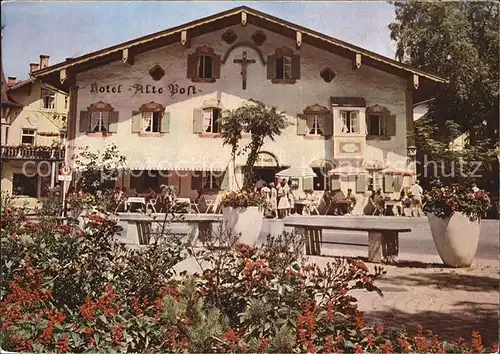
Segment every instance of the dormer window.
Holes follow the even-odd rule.
[[[267,78],[271,80],[272,83],[288,84],[295,83],[297,79],[300,79],[300,55],[294,55],[293,50],[287,47],[283,47],[276,49],[275,54],[267,57]]]
[[[188,55],[187,66],[187,77],[191,79],[194,82],[214,82],[220,78],[220,55],[215,55],[213,48],[203,46],[196,49],[195,53]]]

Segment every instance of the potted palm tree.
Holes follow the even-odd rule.
[[[240,234],[239,243],[256,245],[262,225],[265,200],[261,194],[254,191],[253,178],[253,168],[259,153],[266,139],[275,140],[289,124],[285,114],[277,111],[276,107],[267,107],[264,103],[251,99],[247,104],[235,110],[226,113],[222,123],[222,130],[223,144],[231,146],[232,165],[234,169],[236,156],[247,153],[247,157],[244,172],[243,185],[238,187],[236,191],[231,191],[224,194],[221,201],[223,208],[223,218],[227,228],[235,235]],[[242,144],[243,134],[250,135],[250,141],[246,144]]]
[[[472,263],[477,247],[479,238],[481,217],[482,219],[491,207],[491,202],[487,193],[474,187],[463,184],[454,184],[454,185],[443,187],[435,187],[425,195],[425,200],[424,210],[427,216],[434,242],[438,252],[444,264],[454,267],[469,267]]]

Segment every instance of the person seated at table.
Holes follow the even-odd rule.
[[[348,206],[348,213],[351,214],[355,206],[357,201],[356,198],[352,192],[352,189],[349,188],[347,191],[347,194],[345,198],[349,203]]]
[[[202,196],[203,196],[203,192],[201,188],[200,187],[197,191],[197,195],[195,199],[194,200],[194,201],[197,205],[200,201]]]
[[[124,193],[120,187],[118,185],[115,189],[114,194],[114,201],[118,203],[122,201],[124,197]]]

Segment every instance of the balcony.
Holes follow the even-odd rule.
[[[37,146],[25,145],[23,146],[1,146],[1,156],[2,160],[52,160],[57,161],[64,160],[65,152],[64,147],[57,147]]]

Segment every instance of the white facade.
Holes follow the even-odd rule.
[[[230,148],[222,146],[220,135],[206,133],[198,134],[193,132],[193,111],[205,107],[216,106],[225,110],[239,108],[249,99],[256,99],[287,113],[291,124],[275,142],[267,141],[262,150],[271,153],[277,158],[279,166],[309,166],[319,160],[358,162],[369,165],[398,165],[402,167],[407,164],[405,94],[407,83],[402,78],[365,65],[353,71],[351,60],[303,43],[298,50],[294,40],[266,31],[267,39],[259,48],[265,59],[284,45],[300,56],[300,77],[295,84],[273,84],[267,77],[267,67],[261,61],[257,52],[251,47],[239,47],[230,52],[220,69],[220,78],[212,83],[196,83],[187,78],[187,57],[199,47],[208,46],[223,59],[231,46],[220,39],[227,28],[191,39],[190,48],[185,48],[180,42],[135,56],[133,65],[118,61],[77,74],[75,83],[79,86],[76,114],[81,119],[81,111],[87,111],[89,106],[101,102],[111,106],[114,112],[118,112],[118,121],[109,134],[80,132],[78,121],[75,146],[89,146],[103,151],[108,144],[117,144],[120,153],[126,157],[131,169],[186,170],[214,166],[218,169],[229,164]],[[320,136],[298,135],[298,114],[303,114],[306,107],[314,105],[326,107],[334,115],[333,136],[326,137]],[[150,101],[164,106],[164,114],[171,121],[164,133],[153,134],[133,132],[133,114]],[[395,118],[395,135],[382,139],[367,139],[366,108],[377,105],[382,107]],[[340,110],[357,111],[359,127],[356,133],[342,133]],[[366,107],[332,107],[331,97],[363,97]],[[189,172],[185,172],[186,178],[170,177],[169,184],[177,185],[182,195],[193,196],[197,192],[191,189]],[[246,90],[242,90],[241,66],[232,60],[241,59],[244,51],[256,62],[248,66]],[[258,27],[249,24],[245,27],[238,25],[231,28],[239,35],[237,42],[249,40]],[[166,72],[161,80],[155,82],[148,73],[157,64]],[[336,77],[328,84],[319,75],[324,68],[332,68]],[[142,85],[143,92],[136,92],[134,85]],[[230,177],[229,188],[234,188],[236,182]],[[129,187],[129,178],[125,176],[122,183]],[[346,192],[347,182],[340,186]],[[242,159],[237,162],[237,166],[244,164]],[[348,187],[354,188],[352,180]]]

